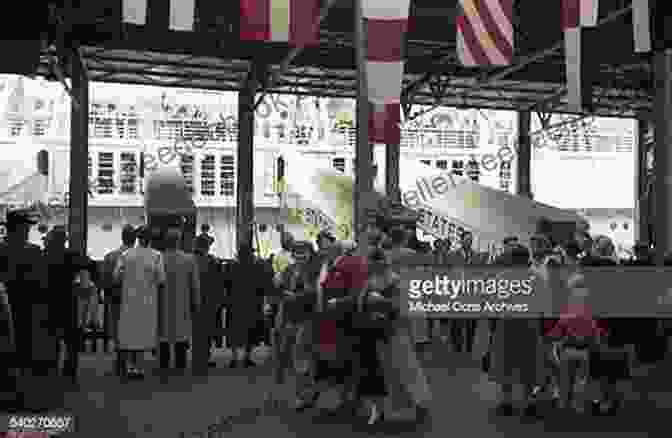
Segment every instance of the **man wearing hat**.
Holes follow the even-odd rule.
[[[33,362],[33,351],[34,337],[39,335],[34,319],[46,320],[46,306],[39,302],[44,295],[44,276],[42,271],[44,267],[40,247],[28,242],[30,228],[37,223],[29,210],[15,210],[7,213],[4,223],[7,233],[5,241],[0,242],[0,282],[6,292],[14,326],[15,353],[13,367],[19,370],[24,376],[39,375],[46,374],[42,363]],[[27,390],[24,385],[20,385],[18,397],[22,400],[15,400],[14,406],[20,405],[24,403],[31,404],[32,400],[26,400]],[[13,365],[1,367],[9,369]],[[31,380],[27,378],[24,382]]]
[[[194,353],[207,354],[210,359],[211,343],[213,339],[213,334],[218,326],[218,316],[225,300],[225,293],[222,269],[219,261],[209,252],[214,240],[207,233],[203,233],[196,237],[194,244],[194,251],[197,264],[200,272],[202,304],[200,311],[201,317],[196,320],[198,329],[194,338]],[[214,368],[215,362],[209,361],[208,365]],[[197,359],[205,362],[204,356]]]
[[[90,304],[96,291],[94,284],[97,275],[95,263],[86,256],[81,256],[67,247],[68,236],[64,225],[56,225],[47,234],[44,239],[44,257],[47,269],[48,293],[51,326],[62,336],[65,348],[65,360],[63,366],[63,374],[75,380],[78,366],[78,352],[80,351],[82,335],[80,328],[81,314],[90,309]],[[57,358],[51,367],[57,368]]]
[[[232,368],[237,366],[248,367],[256,365],[251,359],[251,353],[256,345],[262,340],[264,327],[264,303],[265,295],[271,291],[273,279],[271,273],[267,271],[265,264],[256,259],[253,248],[248,245],[240,245],[238,259],[232,269],[233,279],[228,301],[229,305],[227,312],[227,341],[234,354],[230,365]]]
[[[208,247],[209,247],[213,244],[215,239],[210,234],[210,225],[208,224],[202,224],[200,228],[201,232],[197,237],[197,239],[201,239],[203,245],[206,241],[209,242]]]

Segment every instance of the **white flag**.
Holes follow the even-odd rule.
[[[651,43],[651,32],[650,9],[649,0],[633,0],[632,8],[633,32],[635,53],[642,53],[649,52],[652,50]]]
[[[147,0],[123,0],[123,22],[136,25],[145,25],[147,16]]]
[[[194,27],[195,13],[195,0],[170,0],[170,30],[179,31],[193,31]]]

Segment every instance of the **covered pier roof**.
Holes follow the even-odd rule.
[[[80,41],[90,80],[94,81],[238,91],[252,61],[267,66],[271,72],[278,68],[290,51],[287,44],[242,43],[239,38],[239,1],[196,0],[195,30],[190,32],[169,31],[167,21],[155,20],[146,26],[121,25],[121,0],[99,0],[95,2],[83,2],[77,11],[56,10],[62,18],[63,39]],[[458,0],[413,0],[406,45],[405,103],[410,104],[553,112],[569,112],[565,98],[565,69],[561,27],[561,0],[516,0],[516,57],[513,67],[475,70],[461,67],[457,59],[455,21]],[[652,76],[650,59],[634,53],[630,0],[601,0],[599,13],[600,27],[587,55],[600,66],[594,91],[595,116],[646,117],[651,111]],[[356,94],[355,56],[353,42],[353,0],[337,0],[321,27],[320,47],[305,47],[272,88],[271,92],[354,98]],[[43,53],[45,61],[57,52],[52,46]],[[46,62],[40,66],[40,73],[49,75],[50,68]]]

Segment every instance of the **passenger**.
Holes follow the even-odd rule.
[[[524,414],[528,416],[538,416],[532,390],[540,380],[539,374],[542,369],[541,323],[536,319],[506,318],[497,320],[492,338],[491,353],[491,366],[490,373],[494,381],[501,386],[501,397],[496,410],[498,414],[507,416],[514,415],[513,392],[515,385],[522,385],[525,399]],[[530,257],[528,249],[519,245],[512,247],[503,260],[509,268],[503,275],[511,274],[519,277],[521,269],[528,269]]]
[[[144,376],[139,363],[139,353],[154,350],[157,346],[157,334],[161,334],[159,320],[159,295],[166,283],[166,274],[163,258],[161,253],[149,247],[151,232],[148,227],[142,227],[137,231],[140,245],[129,249],[119,257],[114,273],[114,281],[122,287],[121,306],[118,335],[123,377],[140,378]]]
[[[165,272],[165,287],[159,295],[159,319],[158,323],[159,345],[159,357],[160,367],[165,370],[169,368],[171,360],[171,349],[174,353],[174,364],[176,369],[182,371],[187,368],[187,353],[193,334],[193,325],[201,304],[201,282],[199,269],[195,257],[178,248],[183,237],[180,228],[170,228],[166,234],[166,250],[162,253]]]
[[[272,277],[267,279],[265,269],[255,258],[254,251],[249,245],[242,245],[239,250],[238,258],[232,268],[232,283],[228,302],[229,306],[227,313],[227,341],[233,352],[233,359],[230,364],[232,368],[237,366],[250,367],[255,365],[251,358],[251,353],[262,337],[264,310],[264,296],[268,291]]]
[[[132,225],[126,225],[122,230],[122,243],[119,248],[110,252],[104,257],[103,268],[103,286],[108,307],[108,318],[107,325],[109,332],[109,336],[114,340],[116,353],[115,362],[115,374],[120,377],[123,373],[122,364],[118,347],[118,329],[121,306],[122,289],[120,285],[114,282],[113,274],[119,259],[123,253],[134,247],[137,239],[136,230]]]
[[[201,234],[195,240],[194,248],[197,265],[198,263],[202,296],[201,317],[199,317],[199,326],[204,329],[197,332],[199,336],[207,337],[202,341],[207,342],[208,360],[208,366],[215,368],[216,364],[211,358],[212,346],[213,340],[212,335],[218,326],[218,318],[220,310],[225,302],[225,290],[223,284],[221,265],[217,259],[209,253],[213,241],[206,235]]]

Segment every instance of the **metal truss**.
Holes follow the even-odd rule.
[[[240,90],[253,62],[262,64],[270,74],[259,93],[293,94],[345,98],[356,98],[357,76],[352,60],[353,48],[352,34],[340,25],[338,30],[328,18],[320,31],[320,46],[297,51],[261,45],[249,53],[232,55],[222,50],[200,51],[171,50],[157,43],[147,43],[141,51],[136,37],[132,32],[133,41],[116,41],[114,45],[93,41],[83,43],[80,53],[91,81],[230,91]],[[422,39],[423,35],[411,33],[407,42],[406,59],[406,72],[403,85],[402,106],[406,118],[412,118],[411,107],[417,105],[428,107],[448,106],[462,108],[571,113],[565,98],[562,47],[560,41],[548,48],[525,54],[512,67],[477,74],[460,66],[457,59],[454,41]],[[588,115],[625,117],[638,117],[651,111],[651,69],[649,63],[633,57],[632,61],[600,66],[599,81],[595,88],[595,111]],[[58,50],[45,49],[44,63],[38,72],[53,79],[62,79],[63,73],[57,76],[54,65],[67,65]],[[609,13],[601,22],[610,22],[630,11],[628,6]],[[517,29],[520,39],[529,40],[535,37]],[[227,45],[232,35],[224,35],[218,45]],[[421,16],[431,16],[431,12],[420,10]],[[338,1],[336,8],[344,9]]]

